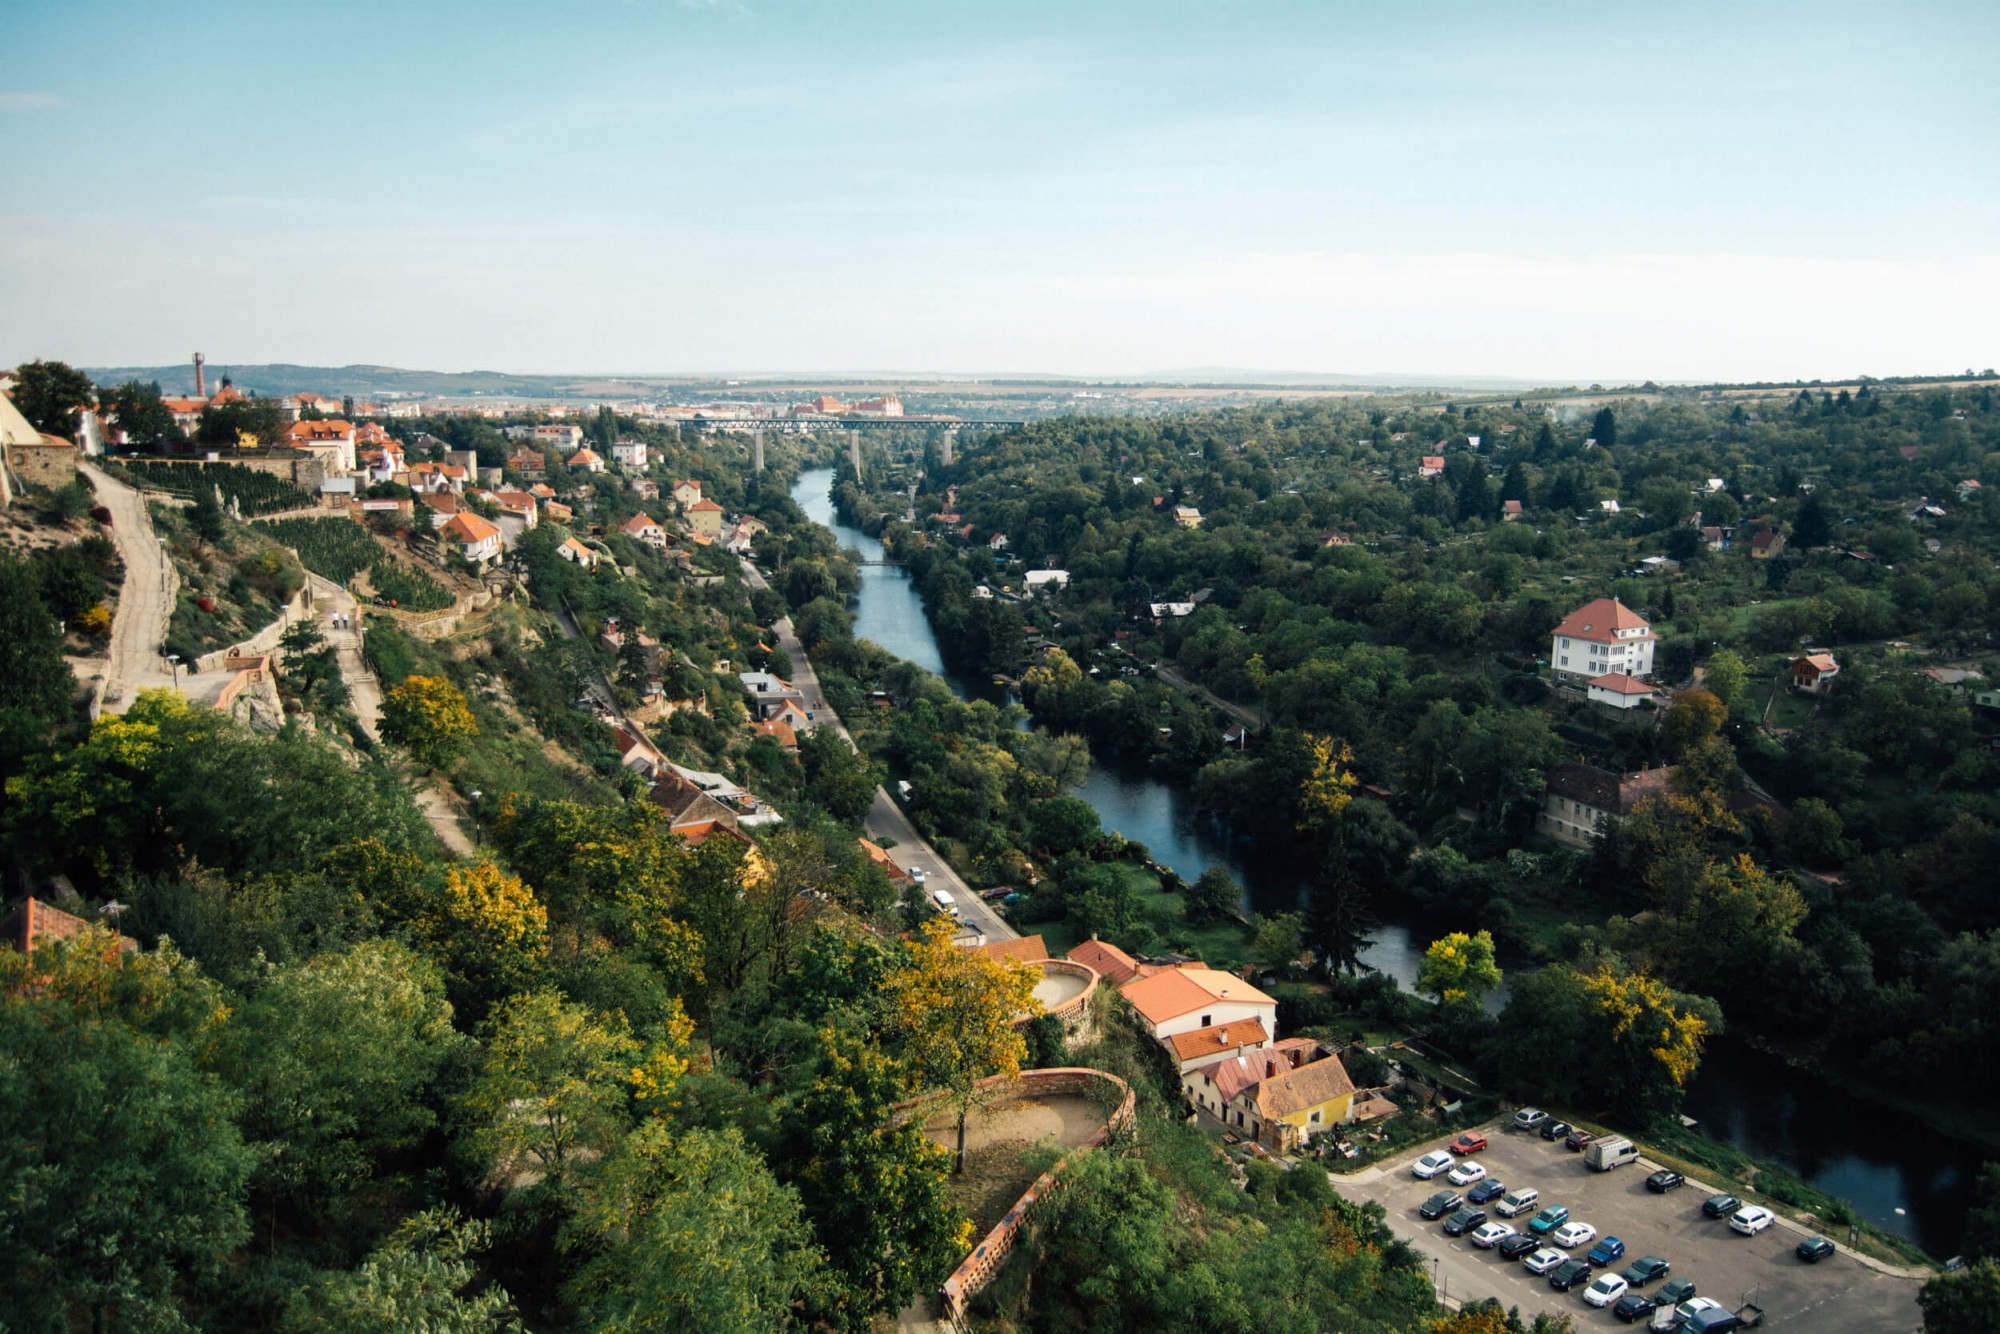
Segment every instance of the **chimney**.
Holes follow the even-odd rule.
[[[193,360],[195,375],[195,394],[197,398],[205,398],[204,355],[197,351],[193,356]]]
[[[1296,1047],[1289,1052],[1290,1065],[1293,1069],[1297,1069],[1300,1065],[1301,1061],[1301,1052]]]
[[[1266,1078],[1271,1078],[1275,1076],[1276,1072],[1276,1065],[1274,1061],[1267,1058],[1265,1063],[1266,1071]]]
[[[1228,1035],[1226,1027],[1219,1029],[1218,1036],[1219,1045],[1226,1046],[1228,1041]]]

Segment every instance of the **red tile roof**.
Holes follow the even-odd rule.
[[[1275,1007],[1275,1000],[1247,982],[1230,974],[1198,966],[1189,966],[1170,970],[1128,982],[1119,991],[1149,1023],[1160,1024],[1222,1003],[1267,1004]]]
[[[441,527],[443,531],[452,534],[468,545],[499,536],[499,529],[477,514],[462,511]]]
[[[1586,683],[1589,687],[1611,691],[1624,695],[1646,695],[1654,693],[1654,687],[1645,681],[1634,678],[1624,672],[1605,674],[1591,679]]]
[[[1622,642],[1634,642],[1652,637],[1649,623],[1617,600],[1600,598],[1585,604],[1568,615],[1554,631],[1554,635],[1599,642],[1620,642],[1615,630],[1642,630],[1646,634],[1628,637]]]
[[[1080,943],[1069,950],[1066,957],[1072,961],[1082,963],[1092,968],[1116,986],[1138,976],[1138,966],[1135,960],[1115,945],[1094,938]]]
[[[1173,1036],[1169,1040],[1179,1062],[1197,1061],[1204,1057],[1230,1055],[1243,1048],[1260,1048],[1269,1041],[1269,1035],[1260,1019],[1248,1019],[1199,1029]]]
[[[978,947],[979,952],[998,961],[1011,961],[1030,962],[1048,959],[1048,955],[1043,937],[1039,935],[1015,939],[995,940]]]

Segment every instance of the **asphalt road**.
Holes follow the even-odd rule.
[[[1509,1187],[1532,1186],[1541,1192],[1541,1203],[1569,1205],[1573,1217],[1625,1242],[1629,1250],[1617,1270],[1644,1255],[1660,1256],[1672,1264],[1670,1277],[1694,1279],[1699,1293],[1733,1307],[1750,1300],[1765,1309],[1764,1328],[1804,1331],[1868,1331],[1900,1334],[1921,1329],[1917,1280],[1881,1269],[1845,1251],[1814,1266],[1798,1261],[1792,1250],[1808,1233],[1785,1218],[1752,1238],[1735,1234],[1726,1220],[1704,1218],[1700,1205],[1716,1190],[1694,1181],[1664,1195],[1650,1193],[1643,1183],[1653,1167],[1642,1162],[1604,1173],[1587,1169],[1579,1154],[1532,1134],[1511,1131],[1496,1123],[1485,1128],[1492,1145],[1475,1158]],[[1440,1293],[1463,1301],[1493,1296],[1525,1313],[1567,1313],[1579,1329],[1632,1330],[1610,1312],[1585,1305],[1581,1285],[1566,1295],[1497,1253],[1443,1235],[1441,1224],[1423,1221],[1418,1206],[1435,1191],[1448,1188],[1443,1177],[1421,1180],[1409,1170],[1416,1158],[1447,1143],[1444,1138],[1353,1176],[1332,1176],[1336,1190],[1350,1199],[1379,1201],[1387,1208],[1389,1226],[1432,1261]],[[1531,1214],[1506,1219],[1492,1218],[1524,1230]]]
[[[1019,933],[1003,920],[992,906],[979,899],[954,869],[923,837],[885,789],[878,786],[863,827],[871,837],[890,840],[889,857],[905,871],[922,870],[927,890],[943,887],[953,895],[963,923],[989,940],[1018,939]],[[810,728],[830,727],[852,746],[852,738],[835,711],[826,704],[822,687],[788,616],[771,626],[779,645],[792,663],[792,685],[802,693],[813,718]],[[747,558],[741,562],[744,578],[754,587],[768,587],[761,574]]]
[[[177,686],[172,668],[160,655],[178,590],[178,578],[152,527],[143,497],[134,489],[109,477],[87,461],[78,466],[99,500],[113,514],[112,537],[125,568],[107,656],[104,711],[123,714],[141,689]]]

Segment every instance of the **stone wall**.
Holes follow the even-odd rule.
[[[288,604],[283,614],[250,637],[228,648],[202,655],[187,667],[189,671],[202,673],[228,667],[231,658],[250,658],[268,654],[275,650],[284,633],[292,622],[310,618],[310,593],[302,588]]]
[[[946,1280],[939,1295],[947,1321],[959,1326],[972,1299],[989,1282],[1016,1241],[1034,1203],[1050,1190],[1069,1155],[1042,1174]],[[1027,1096],[1062,1093],[1088,1095],[1110,1088],[1123,1097],[1101,1128],[1071,1151],[1071,1155],[1101,1146],[1114,1131],[1127,1125],[1134,1115],[1135,1097],[1128,1085],[1116,1076],[1087,1068],[1063,1067],[1022,1072],[1011,1079],[1019,1093]],[[1009,1076],[995,1076],[979,1082],[982,1089],[1009,1083]]]

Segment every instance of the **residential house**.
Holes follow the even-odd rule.
[[[1174,1035],[1168,1042],[1179,1072],[1184,1078],[1192,1072],[1221,1060],[1264,1049],[1272,1040],[1260,1021],[1248,1020],[1230,1024],[1222,1024]]]
[[[1118,990],[1137,1012],[1153,1038],[1163,1041],[1178,1033],[1243,1020],[1260,1019],[1268,1032],[1276,1033],[1276,1001],[1248,982],[1231,974],[1196,965],[1165,970],[1124,983]]]
[[[421,493],[418,498],[419,503],[428,513],[431,528],[441,528],[460,512],[464,506],[460,497],[449,492]]]
[[[1189,529],[1197,529],[1202,525],[1203,517],[1198,508],[1191,506],[1181,505],[1175,507],[1173,513],[1174,522],[1181,527]]]
[[[1727,549],[1733,529],[1729,529],[1719,526],[1707,526],[1700,529],[1703,544],[1710,552],[1720,552]]]
[[[1609,673],[1621,673],[1638,679],[1651,675],[1656,638],[1648,622],[1617,600],[1600,598],[1584,604],[1564,619],[1553,631],[1550,666],[1556,674],[1588,681]]]
[[[1519,500],[1507,500],[1503,502],[1502,511],[1503,522],[1514,522],[1521,518],[1524,512],[1523,503]]]
[[[666,545],[666,531],[643,512],[625,522],[619,531],[647,545],[658,548]]]
[[[602,474],[607,467],[603,458],[594,451],[586,447],[575,452],[568,461],[570,467],[583,470],[593,474]]]
[[[1427,480],[1442,476],[1447,465],[1443,455],[1428,455],[1422,457],[1418,474],[1420,479]]]
[[[1765,560],[1782,553],[1785,548],[1785,538],[1774,530],[1761,530],[1753,536],[1750,543],[1750,554],[1753,559]]]
[[[465,560],[476,566],[483,565],[497,558],[501,551],[501,529],[472,512],[460,512],[442,526],[440,532],[456,544]]]
[[[1090,967],[1114,987],[1140,976],[1140,970],[1136,961],[1119,947],[1094,936],[1070,949],[1064,957]]]
[[[1621,506],[1619,501],[1615,499],[1599,500],[1599,510],[1606,515],[1616,515],[1621,513]]]
[[[558,547],[556,553],[559,558],[585,569],[593,569],[602,558],[598,552],[582,543],[573,536],[568,536]]]
[[[1240,1088],[1225,1102],[1224,1123],[1275,1153],[1291,1153],[1324,1131],[1352,1120],[1355,1087],[1339,1059],[1330,1055],[1314,1059],[1309,1051],[1291,1047],[1282,1053],[1273,1050],[1235,1059],[1260,1064],[1265,1074],[1254,1086]]]
[[[1544,803],[1537,819],[1537,830],[1570,847],[1587,848],[1601,830],[1629,815],[1639,802],[1666,793],[1674,770],[1672,765],[1619,774],[1578,762],[1567,762],[1551,768],[1546,774]]]
[[[1007,536],[1003,533],[995,532],[988,540],[989,549],[996,553],[1006,550],[1009,544]]]
[[[1790,681],[1793,689],[1804,693],[1823,694],[1830,692],[1834,677],[1840,672],[1840,665],[1831,653],[1816,653],[1793,658],[1789,665]]]
[[[355,429],[351,423],[343,420],[298,421],[288,428],[286,443],[313,454],[330,468],[349,473],[357,470]]]
[[[530,530],[536,527],[539,521],[540,507],[535,497],[529,492],[517,490],[506,490],[494,493],[492,502],[505,514],[514,515],[522,521],[524,528]]]
[[[1177,619],[1193,615],[1197,605],[1190,600],[1180,602],[1162,602],[1149,604],[1150,616],[1153,623],[1157,625],[1168,619]]]
[[[720,539],[723,514],[723,507],[711,500],[701,499],[687,508],[687,520],[690,531],[697,539],[712,542]]]
[[[541,477],[547,473],[547,459],[542,453],[534,449],[525,447],[514,452],[507,460],[508,468],[526,477]]]
[[[1623,672],[1612,672],[1590,679],[1586,684],[1587,696],[1591,703],[1601,703],[1620,710],[1633,709],[1655,700],[1655,688],[1649,683],[1635,678]]]
[[[754,736],[770,737],[784,750],[796,750],[798,743],[796,729],[788,722],[776,718],[768,720],[761,720],[750,723],[750,729]]]
[[[528,437],[534,445],[545,447],[552,446],[565,454],[581,448],[583,438],[582,428],[572,425],[558,425],[551,424],[535,426]]]
[[[549,500],[542,503],[542,509],[544,514],[550,521],[565,524],[572,523],[574,516],[574,512],[570,507],[553,500]]]
[[[660,488],[658,483],[648,478],[635,478],[630,480],[629,485],[634,495],[643,500],[656,501],[660,498]]]
[[[640,470],[646,469],[648,463],[648,447],[642,440],[620,439],[612,447],[613,461],[623,467]]]
[[[778,714],[785,706],[790,705],[803,713],[804,695],[789,683],[767,672],[744,671],[738,673],[738,677],[749,696],[753,714],[760,719],[768,719]]]
[[[904,408],[899,399],[893,395],[857,401],[849,410],[853,415],[877,417],[900,417],[904,415]]]
[[[684,511],[702,499],[702,483],[694,480],[677,480],[672,483],[672,494],[674,500]]]
[[[1976,500],[1984,491],[1981,482],[1975,479],[1965,479],[1958,483],[1956,489],[1957,498],[1962,502],[1968,502]]]
[[[669,767],[661,767],[654,773],[649,799],[666,813],[669,830],[687,837],[698,830],[705,837],[718,826],[733,831],[739,822],[736,812]]]
[[[1031,593],[1052,589],[1065,588],[1071,576],[1066,570],[1043,569],[1028,571],[1024,577],[1027,590]]]
[[[857,837],[856,842],[860,849],[875,865],[879,867],[893,884],[902,885],[910,882],[910,878],[906,872],[892,860],[886,851],[866,838]]]
[[[74,482],[77,476],[78,448],[72,441],[52,434],[33,432],[33,439],[10,440],[5,447],[5,464],[19,484],[42,486],[53,490]]]

